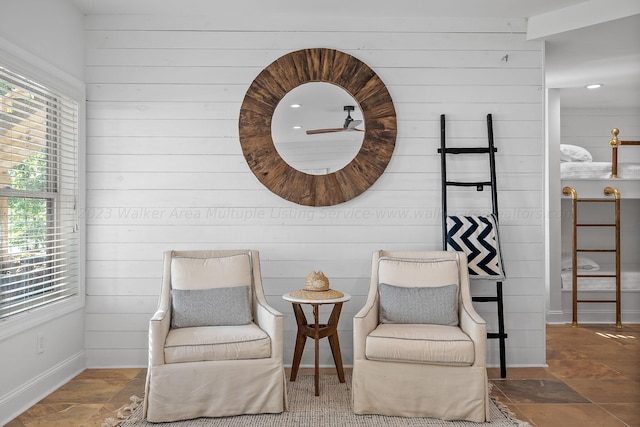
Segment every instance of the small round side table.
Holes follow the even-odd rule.
[[[337,327],[343,303],[351,299],[351,295],[344,293],[344,297],[329,299],[309,299],[294,297],[289,293],[283,295],[283,299],[292,303],[298,329],[297,334],[293,360],[290,381],[295,381],[298,371],[307,337],[315,339],[315,369],[314,373],[315,385],[315,396],[319,396],[319,340],[327,336],[340,383],[345,383],[344,371],[339,343]],[[333,304],[333,308],[326,324],[319,324],[319,306],[324,304]],[[307,304],[313,306],[313,323],[309,323],[301,307],[301,304]]]

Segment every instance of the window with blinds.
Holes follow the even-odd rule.
[[[78,293],[77,150],[78,128],[78,104],[69,97],[41,85],[0,65],[0,303],[0,319],[60,301]]]

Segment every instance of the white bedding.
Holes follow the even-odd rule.
[[[561,162],[561,179],[607,179],[611,178],[611,162]],[[618,179],[640,179],[640,163],[618,163]]]
[[[578,290],[615,290],[615,278],[589,277],[578,277]],[[640,271],[621,271],[621,290],[640,290]],[[572,271],[564,271],[561,273],[562,283],[562,288],[572,290]],[[615,274],[615,271],[603,270],[593,271],[593,274]],[[580,272],[580,274],[585,274],[585,272]]]

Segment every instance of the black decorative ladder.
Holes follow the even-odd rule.
[[[445,116],[443,113],[440,117],[441,131],[441,146],[438,150],[441,156],[442,223],[443,250],[447,250],[447,190],[448,186],[467,187],[475,187],[477,191],[482,191],[486,185],[491,188],[492,211],[497,221],[498,215],[497,188],[495,161],[495,154],[498,150],[494,146],[492,115],[487,114],[488,147],[446,148]],[[484,154],[488,154],[490,173],[490,181],[472,181],[464,182],[447,180],[447,154],[457,155],[462,154]],[[500,367],[501,378],[506,378],[506,356],[505,341],[508,336],[505,332],[504,321],[502,281],[496,281],[496,296],[478,296],[472,297],[472,301],[483,302],[497,302],[498,332],[487,332],[487,339],[499,339]]]

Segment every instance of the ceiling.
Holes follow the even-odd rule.
[[[609,108],[614,107],[631,108],[640,107],[640,0],[540,0],[396,0],[392,2],[385,0],[324,0],[320,2],[301,2],[297,0],[236,0],[226,3],[223,9],[212,10],[212,2],[208,0],[182,0],[178,9],[174,0],[69,0],[85,14],[157,14],[188,15],[213,13],[234,16],[289,16],[299,15],[329,17],[356,11],[359,17],[490,17],[527,18],[531,24],[535,20],[553,22],[554,13],[570,22],[566,26],[558,25],[555,31],[536,38],[544,40],[546,48],[545,63],[547,88],[560,88],[561,107]],[[594,91],[583,88],[587,83],[603,83],[603,88]]]
[[[340,15],[355,11],[359,17],[389,17],[428,16],[455,17],[459,16],[478,17],[505,17],[509,18],[528,17],[585,2],[586,0],[426,0],[422,1],[410,0],[351,0],[347,2],[343,0],[326,0],[314,2],[302,2],[298,0],[236,0],[226,3],[222,9],[209,0],[182,0],[178,9],[174,0],[70,0],[87,14],[170,14],[174,15],[217,14],[265,16],[274,15],[294,15],[298,14],[318,16]]]
[[[640,13],[629,17],[614,20],[545,37],[545,66],[546,84],[548,88],[560,88],[561,107],[640,108]],[[603,87],[596,90],[585,89],[585,85],[590,83],[603,83]]]

